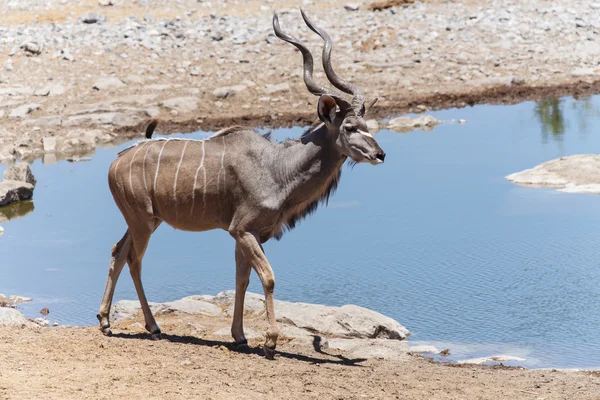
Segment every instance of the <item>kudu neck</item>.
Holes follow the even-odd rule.
[[[302,138],[299,143],[283,148],[279,161],[283,167],[280,182],[282,189],[290,196],[299,201],[301,197],[310,196],[314,193],[319,193],[325,186],[329,185],[332,179],[337,179],[339,172],[346,157],[340,151],[335,144],[335,135],[328,131],[324,125]]]

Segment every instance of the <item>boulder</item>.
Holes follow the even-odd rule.
[[[442,122],[431,116],[423,115],[416,118],[405,117],[401,117],[390,120],[387,125],[388,129],[398,132],[407,132],[418,129],[423,130],[432,130],[436,126],[442,123]]]
[[[533,168],[506,176],[507,180],[516,184],[527,186],[557,188],[561,191],[572,193],[587,193],[600,194],[600,155],[590,154],[578,154],[547,161]]]
[[[12,203],[31,199],[33,195],[34,186],[30,183],[10,180],[6,180],[0,183],[0,206],[4,206]]]
[[[192,297],[188,297],[171,302],[163,303],[166,307],[159,312],[165,314],[169,313],[182,314],[188,314],[212,316],[219,316],[223,314],[220,308],[213,304],[202,300],[197,300]]]
[[[116,89],[121,88],[126,86],[126,84],[118,78],[114,77],[102,77],[97,79],[93,85],[93,89],[98,90],[103,90]]]
[[[5,327],[27,327],[32,326],[32,323],[25,318],[21,312],[14,308],[0,307],[0,326]]]
[[[24,118],[29,114],[34,111],[39,109],[41,105],[33,103],[32,104],[28,104],[22,105],[13,109],[9,115],[10,118],[15,119],[19,119]]]
[[[198,98],[189,96],[187,97],[181,97],[173,98],[163,101],[160,105],[166,108],[179,112],[190,112],[196,110],[198,107]]]
[[[16,164],[11,166],[4,171],[3,179],[6,181],[9,180],[22,182],[26,182],[34,186],[36,185],[36,180],[32,172],[28,163],[24,162],[19,162]]]
[[[348,338],[381,338],[402,340],[407,338],[410,334],[407,329],[394,320],[374,311],[354,305],[345,305],[341,307],[333,307],[314,304],[276,301],[275,312],[277,320],[313,332],[322,334],[326,336]]]
[[[407,354],[409,349],[406,342],[394,341],[382,339],[335,339],[329,339],[321,345],[321,349],[325,350],[332,349],[344,351],[351,357],[356,358],[363,358],[367,359],[372,358],[391,360],[409,359]]]
[[[272,84],[267,84],[265,89],[265,93],[268,94],[272,94],[288,92],[291,90],[290,86],[288,82],[282,82],[284,83],[274,85]]]

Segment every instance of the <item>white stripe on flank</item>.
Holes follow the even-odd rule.
[[[147,154],[149,150],[151,147],[151,145],[148,145],[144,155],[143,164],[143,177],[144,185],[146,192],[147,194],[148,192],[148,190],[146,178],[145,165]]]
[[[221,157],[221,165],[217,178],[217,192],[221,191],[220,190],[220,178],[222,171],[224,174],[224,159],[226,150],[225,137],[225,136],[222,137],[223,151]],[[224,176],[224,183],[225,185],[226,176]]]
[[[177,208],[177,195],[176,197],[177,183],[178,175],[184,156],[186,148],[189,142],[187,140],[184,146],[180,160],[180,161],[176,170],[174,182],[174,190],[173,195],[175,206],[176,221],[178,219],[177,216],[178,213]]]
[[[157,162],[157,166],[155,174],[154,182],[153,187],[153,192],[156,193],[156,187],[157,179],[159,171],[160,163],[160,159],[165,146],[169,140],[165,140],[165,141],[159,153]]]
[[[363,135],[368,137],[373,138],[373,136],[368,132],[360,130],[358,130],[358,134],[359,133]]]
[[[190,215],[192,215],[194,210],[195,200],[195,192],[197,184],[197,176],[200,170],[200,169],[204,167],[205,149],[205,143],[206,142],[202,141],[202,156],[200,164],[196,171],[194,179],[194,183],[192,193],[192,205]],[[206,173],[204,170],[204,191],[205,193],[206,181]]]
[[[139,147],[134,154],[130,163],[129,174],[129,178],[130,188],[133,193],[134,189],[133,191],[132,180],[132,166],[134,161],[137,154],[143,147],[143,145]],[[144,144],[145,146],[145,143]]]

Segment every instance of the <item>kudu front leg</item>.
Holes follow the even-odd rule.
[[[235,252],[236,270],[236,280],[235,299],[233,319],[231,330],[232,336],[238,349],[243,350],[247,347],[247,341],[244,334],[243,324],[244,306],[245,295],[249,282],[251,267],[245,258],[239,244],[236,244]]]
[[[266,358],[273,360],[278,336],[278,331],[274,309],[274,297],[273,295],[275,283],[274,274],[261,246],[257,236],[248,232],[237,232],[232,234],[236,240],[239,247],[248,263],[257,273],[262,283],[265,295],[265,301],[268,324],[268,328],[266,334],[266,340],[263,348],[265,353]]]

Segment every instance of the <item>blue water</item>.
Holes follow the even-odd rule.
[[[511,106],[480,106],[429,113],[442,120],[465,118],[468,124],[444,124],[429,132],[417,131],[403,134],[382,130],[375,136],[387,154],[384,165],[344,167],[341,183],[328,208],[322,208],[279,241],[267,242],[265,249],[275,272],[277,299],[339,305],[351,303],[371,308],[398,320],[413,332],[410,340],[455,348],[463,358],[509,352],[526,358],[524,366],[562,368],[600,368],[600,197],[515,186],[503,177],[560,156],[579,153],[600,153],[600,99],[594,98],[584,104],[565,98],[560,105],[565,129],[553,135],[541,124],[532,102]],[[94,324],[104,287],[111,247],[127,228],[108,190],[106,174],[109,165],[122,145],[112,149],[98,149],[90,162],[43,165],[39,160],[31,165],[38,182],[34,196],[35,210],[27,216],[1,224],[7,231],[0,238],[0,293],[34,297],[34,302],[21,306],[28,316],[36,317],[43,306],[51,310],[49,318],[62,324]],[[167,301],[194,294],[212,294],[234,287],[234,242],[226,232],[189,233],[177,231],[163,224],[153,236],[144,260],[143,281],[150,301]],[[129,274],[123,272],[114,299],[137,299]],[[276,139],[300,135],[301,128],[275,130]],[[254,272],[249,290],[261,293],[259,281]],[[204,138],[209,134],[199,132],[190,136]]]

